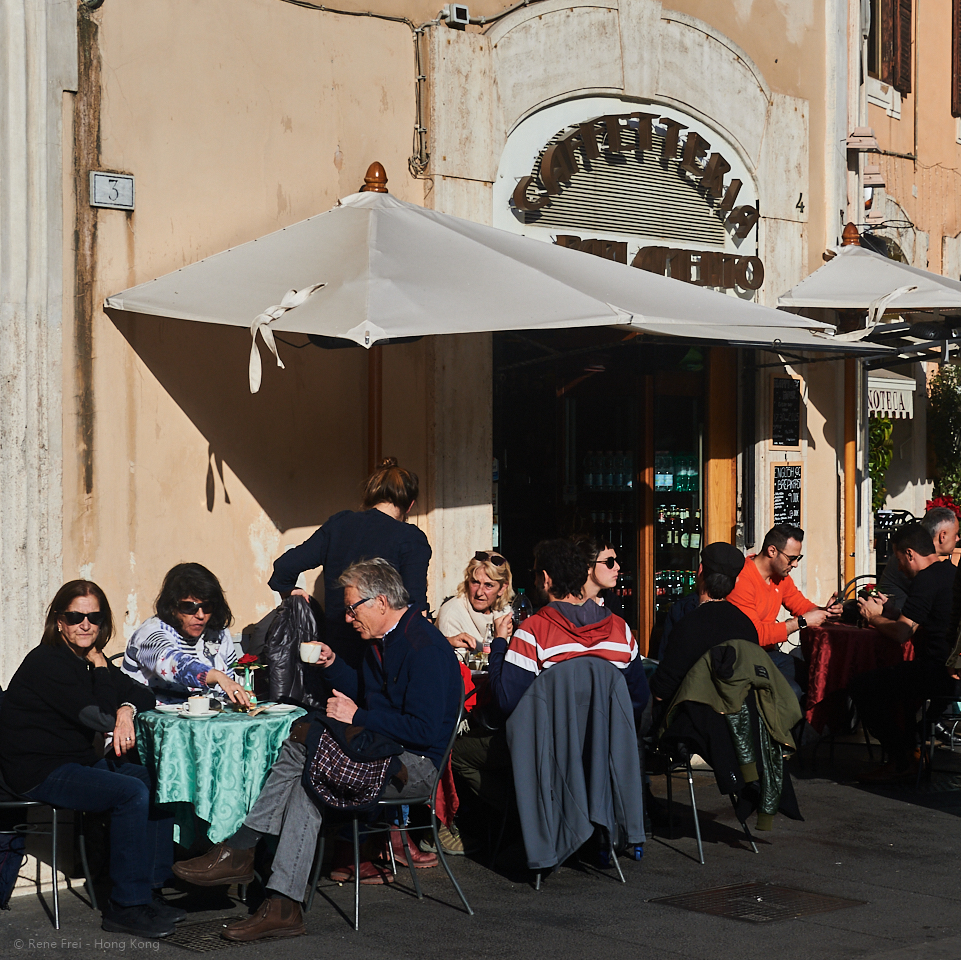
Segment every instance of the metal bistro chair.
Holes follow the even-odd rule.
[[[448,743],[429,794],[425,796],[382,800],[378,801],[378,810],[392,811],[405,806],[426,805],[430,813],[430,824],[439,860],[469,915],[474,913],[448,864],[438,833],[438,822],[436,812],[436,801],[439,785],[449,760],[464,713],[464,692],[461,686],[460,706]],[[396,825],[385,821],[366,825],[364,829],[365,835],[397,829],[401,832],[408,866],[418,900],[424,898],[416,870],[411,860],[408,833],[414,830],[427,830],[427,826]],[[360,818],[356,814],[351,817],[354,860],[354,929],[359,931],[360,883]],[[317,887],[324,857],[326,831],[322,828],[320,835],[305,908],[305,912],[310,910]],[[392,845],[388,842],[392,873],[397,874]]]
[[[49,835],[51,839],[51,859],[54,928],[60,930],[57,845],[59,828],[58,816],[60,808],[35,800],[20,796],[10,789],[0,775],[0,810],[22,810],[26,812],[32,809],[49,807],[52,815],[48,826],[44,823],[29,823],[18,824],[7,830],[0,830],[0,834],[13,835]],[[74,811],[74,823],[87,890],[92,909],[97,910],[96,895],[87,859],[83,815],[81,811]],[[38,859],[37,878],[38,895],[41,887],[39,860]],[[67,882],[70,888],[69,876]]]

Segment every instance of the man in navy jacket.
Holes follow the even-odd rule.
[[[407,768],[407,783],[401,788],[391,782],[384,795],[395,798],[423,795],[431,789],[460,707],[461,683],[456,657],[447,639],[411,606],[399,573],[384,559],[376,559],[352,564],[339,579],[345,590],[345,616],[367,647],[360,676],[323,643],[317,663],[335,690],[327,704],[327,716],[380,734],[403,745],[400,761]],[[270,776],[239,832],[203,856],[173,865],[177,877],[205,887],[253,880],[254,847],[263,834],[279,836],[272,874],[267,883],[268,898],[253,917],[229,925],[222,934],[229,940],[244,941],[304,934],[302,907],[322,819],[321,812],[300,784],[306,758],[304,745],[294,737],[287,740]],[[389,882],[393,875],[370,864],[362,864],[361,881]]]

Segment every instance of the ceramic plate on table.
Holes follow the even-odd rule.
[[[158,712],[169,714],[175,714],[180,712],[182,708],[182,704],[163,704],[157,703],[154,709]]]
[[[297,705],[282,703],[277,703],[267,706],[263,712],[270,714],[281,714],[291,712],[298,709]]]

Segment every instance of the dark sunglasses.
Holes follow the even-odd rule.
[[[58,616],[68,625],[75,626],[81,624],[85,618],[94,626],[100,627],[106,618],[106,613],[103,611],[95,611],[87,613],[76,611],[67,611]]]
[[[195,615],[199,610],[205,614],[212,614],[214,611],[215,603],[212,601],[192,602],[187,600],[178,602],[177,607],[178,612],[185,615]]]
[[[492,563],[495,567],[499,567],[507,563],[506,558],[498,554],[484,551],[476,551],[474,557],[476,561]]]
[[[605,565],[607,568],[612,570],[618,563],[617,559],[614,557],[608,557],[602,560],[595,560],[594,565]]]

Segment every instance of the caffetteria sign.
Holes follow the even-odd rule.
[[[643,109],[617,110],[624,102],[595,99],[554,106],[522,123],[510,136],[495,186],[495,224],[533,236],[549,231],[553,242],[688,282],[723,289],[757,290],[763,281],[764,265],[756,254],[756,228],[760,217],[752,180],[736,152],[697,120],[652,104]],[[616,108],[581,118],[593,104]],[[499,223],[507,206],[513,224]]]

